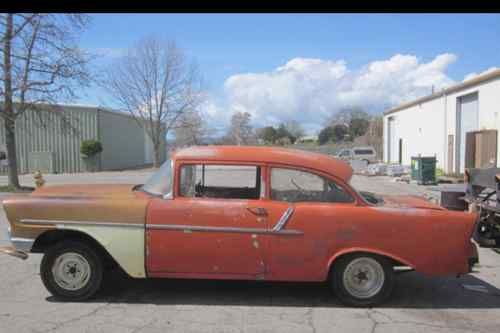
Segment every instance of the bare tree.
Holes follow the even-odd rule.
[[[230,126],[228,136],[228,140],[238,145],[246,145],[254,142],[256,138],[253,129],[251,125],[251,114],[247,112],[235,112],[231,118]]]
[[[201,79],[196,65],[187,62],[187,58],[181,49],[172,41],[168,42],[155,37],[149,37],[141,40],[128,50],[127,54],[119,59],[109,70],[105,71],[103,82],[104,86],[122,109],[130,113],[140,126],[144,128],[152,143],[154,151],[154,166],[158,167],[160,163],[161,147],[169,131],[179,126],[179,119],[184,113],[194,110],[203,98],[201,91]]]
[[[327,126],[333,126],[337,124],[349,125],[352,119],[368,119],[366,120],[372,119],[370,115],[360,107],[356,106],[348,106],[341,109],[332,116],[327,122]]]
[[[77,47],[77,38],[89,22],[89,16],[80,14],[8,14],[0,14],[0,51],[3,57],[0,67],[0,81],[4,82],[0,89],[0,115],[4,122],[9,169],[8,176],[9,186],[19,189],[16,149],[15,124],[17,118],[27,110],[38,110],[41,105],[45,106],[46,111],[52,105],[64,99],[69,100],[75,97],[75,88],[88,85],[90,81],[90,74],[86,67],[90,57]]]
[[[305,135],[305,132],[303,128],[300,123],[294,120],[290,120],[285,123],[284,126],[289,133],[293,136],[294,140],[295,141],[299,139]]]
[[[200,112],[195,111],[186,112],[179,117],[178,126],[174,129],[175,141],[175,147],[182,147],[192,145],[198,145],[203,144],[206,138],[210,131],[207,125]]]
[[[369,126],[366,132],[363,136],[357,137],[355,140],[355,144],[360,145],[368,145],[374,147],[376,151],[378,159],[382,159],[383,155],[383,117],[380,115],[374,115],[370,121]]]

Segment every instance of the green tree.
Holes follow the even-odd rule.
[[[80,151],[82,155],[86,158],[93,157],[103,151],[102,143],[96,140],[83,140],[81,144]]]
[[[364,135],[367,131],[370,125],[370,121],[368,119],[360,118],[352,118],[349,123],[349,133],[353,139],[360,136]]]
[[[332,140],[334,136],[334,130],[332,126],[328,126],[324,128],[323,128],[318,135],[318,142],[321,146],[322,145]]]
[[[328,124],[332,126],[336,124],[342,124],[349,125],[352,119],[364,119],[368,120],[371,118],[369,114],[360,107],[356,106],[349,106],[341,109],[332,116],[329,121]]]
[[[340,124],[338,124],[333,126],[333,141],[336,142],[341,142],[345,140],[347,134],[349,134],[349,130],[347,126]]]
[[[276,129],[271,126],[267,126],[262,128],[258,131],[258,137],[267,143],[275,143],[278,138],[278,134]]]
[[[285,123],[281,123],[283,124],[280,124],[277,130],[277,139],[281,139],[283,142],[283,139],[287,138],[289,142],[293,144],[297,139],[297,137],[291,133],[289,129]]]

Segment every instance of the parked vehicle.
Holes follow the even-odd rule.
[[[59,299],[72,301],[88,299],[98,291],[104,274],[111,274],[105,268],[117,264],[129,275],[136,278],[172,278],[229,279],[279,281],[328,281],[338,298],[346,304],[354,306],[373,306],[387,299],[394,286],[395,268],[404,268],[435,276],[454,276],[469,273],[478,256],[475,245],[469,240],[478,214],[450,211],[417,197],[391,196],[382,197],[368,192],[358,192],[350,184],[352,170],[347,163],[325,155],[281,148],[226,146],[204,146],[179,150],[143,185],[73,185],[43,186],[27,196],[15,196],[2,201],[10,226],[10,235],[14,248],[4,248],[3,252],[24,258],[30,253],[44,253],[40,268],[41,279],[49,291]]]
[[[469,168],[465,169],[465,185],[462,189],[458,188],[454,188],[441,192],[441,201],[443,206],[451,210],[456,210],[477,212],[479,216],[476,228],[473,237],[476,242],[482,247],[489,248],[500,248],[500,168],[492,167],[490,168]]]
[[[366,161],[368,163],[372,163],[377,162],[376,153],[375,149],[372,147],[355,147],[353,148],[346,148],[341,150],[336,156],[338,158],[344,160],[354,160],[354,159]]]

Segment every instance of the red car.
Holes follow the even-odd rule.
[[[11,239],[15,248],[3,249],[10,254],[25,258],[27,252],[44,253],[41,268],[41,277],[48,290],[57,297],[68,300],[85,300],[97,292],[108,264],[117,264],[132,277],[233,279],[277,281],[328,281],[339,299],[346,304],[357,306],[371,306],[385,300],[393,289],[395,267],[403,267],[431,275],[459,275],[469,273],[477,258],[477,250],[470,240],[478,214],[450,211],[417,197],[390,196],[383,197],[370,193],[357,191],[349,185],[352,171],[347,163],[325,155],[286,149],[262,147],[207,146],[179,150],[143,185],[83,185],[43,186],[28,196],[7,198],[4,205],[10,224]]]

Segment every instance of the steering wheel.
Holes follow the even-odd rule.
[[[201,179],[197,184],[196,182],[195,189],[195,197],[201,197],[203,194],[203,185],[201,183]]]

